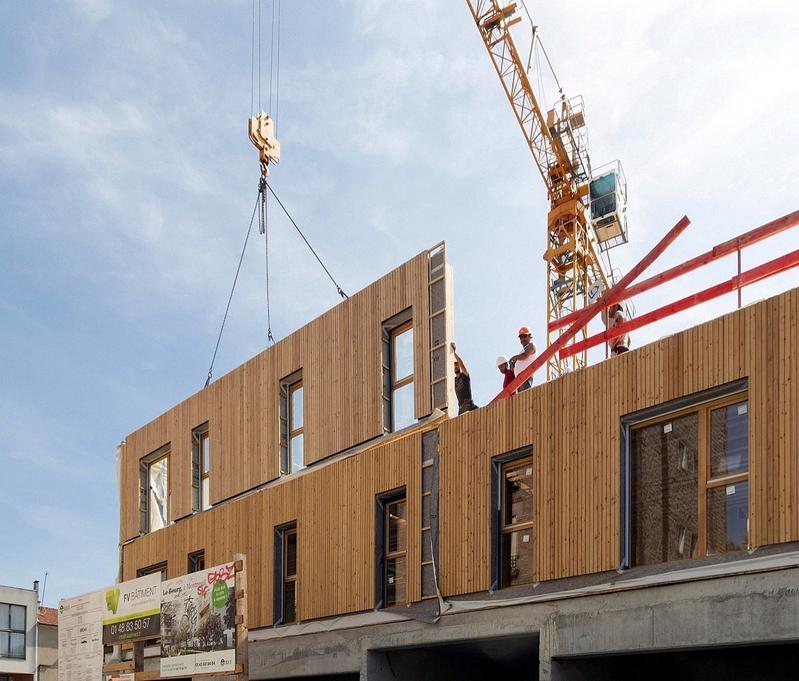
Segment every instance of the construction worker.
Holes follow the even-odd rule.
[[[528,327],[524,326],[519,329],[518,336],[523,349],[521,353],[512,356],[509,360],[509,366],[514,372],[515,377],[518,377],[522,372],[525,369],[533,363],[536,352],[536,346],[532,341],[532,337]],[[518,388],[518,392],[528,389],[532,386],[532,375]]]
[[[503,390],[515,379],[515,372],[510,368],[507,357],[501,355],[496,358],[496,364],[499,370],[503,375]]]
[[[472,399],[470,377],[467,368],[456,351],[456,346],[454,342],[450,344],[454,355],[455,390],[459,408],[459,415],[478,408],[474,403]]]
[[[602,312],[602,318],[608,331],[610,331],[627,321],[623,308],[622,303],[615,303]],[[629,351],[630,341],[629,334],[622,334],[609,338],[607,342],[611,355],[615,356]]]

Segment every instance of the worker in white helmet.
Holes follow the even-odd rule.
[[[504,375],[503,384],[503,390],[515,379],[515,372],[510,368],[508,358],[503,355],[499,355],[496,360],[496,365],[501,373]]]
[[[602,312],[602,318],[606,327],[609,332],[627,321],[623,306],[623,300],[610,306]],[[629,334],[623,333],[619,335],[609,338],[607,342],[611,355],[616,356],[624,353],[628,351],[630,346],[630,338]]]

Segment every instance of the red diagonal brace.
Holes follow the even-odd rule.
[[[795,250],[733,277],[729,280],[708,288],[639,316],[608,331],[601,332],[565,348],[560,351],[559,356],[563,359],[606,341],[610,338],[625,334],[659,320],[685,310],[792,268],[799,266],[799,250]]]
[[[797,210],[715,246],[710,250],[691,259],[653,276],[639,283],[630,286],[625,297],[630,298],[705,265],[791,228],[799,224],[799,210]],[[549,323],[548,327],[550,331],[567,326],[577,317],[580,311],[576,311]]]
[[[517,388],[533,375],[535,371],[539,368],[566,345],[593,317],[606,307],[622,299],[628,286],[653,262],[657,259],[690,224],[690,220],[685,215],[650,251],[641,261],[637,264],[614,286],[604,292],[596,302],[580,310],[571,326],[565,331],[525,369],[505,388],[491,402],[507,397],[515,392]]]

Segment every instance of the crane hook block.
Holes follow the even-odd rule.
[[[264,171],[270,162],[278,165],[280,158],[280,145],[274,134],[274,123],[272,118],[264,111],[259,114],[248,119],[248,131],[250,140],[259,151],[260,162]]]

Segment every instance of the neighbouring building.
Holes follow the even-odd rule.
[[[34,681],[36,670],[37,621],[38,603],[38,590],[4,586],[0,586],[0,681]]]
[[[795,678],[799,635],[799,288],[783,293],[455,418],[449,344],[453,329],[451,283],[443,245],[419,255],[125,438],[120,448],[120,579],[158,571],[170,578],[244,554],[247,558],[250,679],[454,679]]]
[[[37,621],[37,681],[57,681],[58,675],[58,612],[57,608],[39,607]]]

